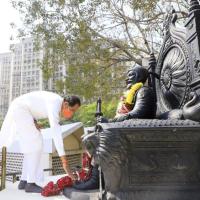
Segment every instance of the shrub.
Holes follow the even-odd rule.
[[[80,121],[86,126],[91,126],[95,125],[96,121],[95,117],[96,107],[96,102],[93,103],[85,105],[82,105],[78,112],[75,115],[73,119],[73,121]],[[102,108],[103,116],[109,119],[109,118],[113,118],[115,115],[116,110],[118,102],[119,101],[113,100],[107,103],[105,102],[102,103]]]

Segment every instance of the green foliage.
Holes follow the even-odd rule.
[[[50,127],[48,119],[41,119],[37,121],[38,124],[42,126],[42,128],[49,128]]]
[[[74,92],[73,93],[78,95],[82,97],[86,102],[91,102],[96,100],[99,96],[106,100],[104,101],[109,101],[114,97],[118,96],[122,89],[124,82],[125,77],[122,71],[123,67],[122,66],[120,70],[115,69],[113,70],[117,70],[115,72],[121,71],[120,73],[119,73],[121,77],[117,77],[115,80],[114,76],[112,79],[112,69],[108,68],[108,69],[103,68],[101,65],[93,61],[91,61],[91,62],[69,66],[68,71],[68,75],[66,78],[66,93],[71,93],[72,90]]]
[[[73,119],[73,121],[81,121],[84,125],[89,126],[91,126],[95,124],[95,117],[96,103],[91,103],[93,104],[86,105],[82,105],[78,112],[75,115]]]
[[[96,102],[93,103],[85,105],[82,105],[78,112],[75,115],[73,119],[73,121],[81,121],[86,126],[91,126],[95,125],[96,121],[95,116],[96,106]],[[103,102],[102,105],[102,110],[104,117],[108,118],[113,118],[115,115],[118,102],[118,101],[119,100],[115,99],[109,102]]]
[[[86,26],[84,22],[79,22],[79,30],[77,33],[77,39],[71,45],[71,49],[72,55],[68,56],[69,61],[69,65],[67,71],[67,76],[65,81],[66,89],[66,93],[74,93],[80,96],[87,102],[92,102],[100,96],[106,100],[109,100],[118,95],[118,93],[113,95],[112,90],[121,89],[123,86],[123,81],[125,77],[126,68],[120,65],[112,67],[110,60],[112,54],[107,47],[108,46],[103,47],[102,44],[103,41],[100,39],[97,40],[94,35],[90,32],[86,31]],[[115,78],[112,76],[115,75]]]
[[[57,80],[55,84],[56,91],[61,94],[63,93],[64,89],[64,84],[63,80]]]
[[[59,65],[66,65],[67,76],[64,82],[58,81],[56,84],[57,91],[60,92],[65,88],[67,94],[77,94],[87,103],[94,102],[99,95],[106,101],[110,101],[113,97],[117,97],[122,91],[124,84],[124,72],[127,71],[126,66],[130,67],[136,63],[142,66],[142,59],[148,56],[153,48],[158,54],[161,44],[163,23],[166,13],[166,7],[173,5],[178,12],[180,18],[187,17],[188,1],[176,0],[177,1],[165,0],[111,0],[75,0],[71,1],[61,0],[11,0],[14,7],[20,12],[24,22],[24,26],[19,29],[20,36],[31,35],[35,37],[37,49],[41,47],[45,49],[43,62],[40,63],[46,85],[48,86],[48,80],[55,75],[56,70]]]
[[[96,102],[92,102],[94,103],[86,104],[82,105],[78,111],[75,114],[72,120],[68,121],[69,120],[63,120],[62,118],[61,123],[62,125],[71,123],[76,122],[81,122],[85,125],[83,126],[94,126],[96,122],[95,114],[96,110]],[[103,101],[102,106],[102,110],[104,117],[108,118],[106,119],[114,118],[116,111],[116,110],[118,103],[118,99],[114,99],[108,102]],[[48,128],[49,126],[49,124],[48,119],[44,119],[42,120],[38,120],[38,124],[42,126],[44,128]]]

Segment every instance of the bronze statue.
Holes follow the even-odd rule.
[[[152,119],[155,117],[156,111],[156,102],[155,95],[152,89],[148,86],[144,85],[147,80],[149,76],[148,70],[141,66],[136,66],[129,70],[127,74],[126,84],[127,86],[127,90],[124,95],[121,99],[117,109],[116,115],[114,119],[111,119],[107,121],[104,117],[100,118],[100,122],[118,122],[126,120],[135,118],[144,119]]]

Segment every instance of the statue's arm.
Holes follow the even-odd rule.
[[[133,110],[126,114],[118,117],[119,118],[115,118],[112,120],[109,121],[112,122],[118,122],[134,118],[144,118],[142,119],[154,118],[155,116],[155,108],[156,104],[154,94],[153,96],[153,92],[150,88],[144,87],[138,91],[136,98],[136,101]]]

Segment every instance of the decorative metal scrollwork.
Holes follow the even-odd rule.
[[[175,23],[177,18],[175,12],[174,14],[174,10],[172,13],[173,17],[169,15],[168,21],[170,19],[169,26],[166,26],[167,30],[165,30],[166,33],[164,43],[160,52],[158,60],[158,64],[156,68],[156,73],[160,75],[160,80],[157,80],[156,84],[156,88],[158,107],[158,113],[163,113],[173,109],[177,109],[182,108],[187,101],[189,97],[189,93],[190,89],[189,85],[191,80],[190,73],[189,54],[185,40],[186,36],[186,32],[185,29],[175,27]]]
[[[167,53],[164,60],[161,71],[160,76],[160,80],[161,94],[164,104],[167,105],[168,109],[172,109],[181,107],[183,101],[184,101],[186,86],[187,88],[187,74],[186,59],[183,52],[182,51],[178,46],[173,46]]]

